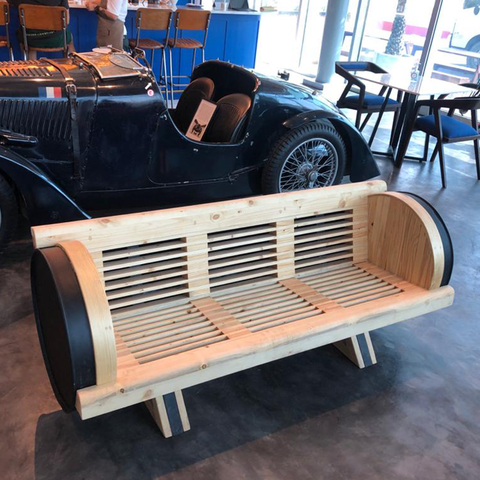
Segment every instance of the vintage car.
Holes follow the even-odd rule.
[[[115,52],[105,53],[90,52],[74,55],[67,59],[0,63],[0,250],[11,239],[16,226],[18,212],[23,212],[33,225],[83,219],[99,215],[215,201],[258,194],[326,186],[339,183],[347,173],[353,181],[361,181],[379,174],[378,168],[362,136],[334,105],[312,94],[311,90],[259,75],[231,64],[218,61],[208,61],[195,68],[191,82],[178,101],[176,109],[169,109],[150,70],[125,53]],[[201,100],[213,102],[217,107],[201,140],[186,137]]]

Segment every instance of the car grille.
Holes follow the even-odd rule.
[[[48,67],[44,62],[36,61],[16,61],[14,62],[0,62],[0,76],[9,77],[17,77],[40,78],[51,77],[52,75]]]
[[[65,140],[70,138],[71,128],[69,106],[67,99],[44,100],[4,99],[0,99],[0,128],[6,129],[14,132],[51,140]]]

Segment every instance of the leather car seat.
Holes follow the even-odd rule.
[[[227,142],[234,143],[240,139],[247,118],[247,114],[251,106],[251,100],[249,96],[237,93],[228,95],[220,99],[217,103],[217,108],[205,134],[203,141],[217,143],[225,143]]]
[[[191,122],[202,100],[211,100],[213,96],[215,86],[212,80],[206,77],[201,77],[190,83],[183,92],[179,100],[176,108],[172,113],[172,118],[176,126],[182,133],[186,133]]]

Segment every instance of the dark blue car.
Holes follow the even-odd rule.
[[[371,153],[362,136],[334,105],[312,94],[311,90],[257,74],[234,65],[218,61],[207,61],[195,69],[191,82],[180,98],[175,110],[169,109],[151,72],[124,53],[101,54],[91,52],[66,59],[0,63],[0,249],[6,245],[14,233],[19,210],[25,213],[32,225],[82,219],[100,215],[215,201],[260,194],[326,186],[340,183],[345,174],[354,182],[377,176],[379,172]],[[186,136],[202,99],[214,103],[217,108],[199,141]]]

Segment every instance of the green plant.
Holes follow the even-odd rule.
[[[406,26],[406,22],[404,13],[407,0],[398,0],[396,11],[396,15],[392,25],[392,29],[387,45],[385,52],[386,54],[395,55],[401,55],[405,54],[404,37]]]

